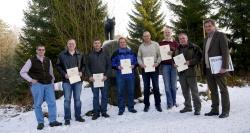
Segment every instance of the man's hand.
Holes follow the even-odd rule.
[[[184,64],[189,66],[190,65],[190,61],[186,61]]]
[[[118,66],[118,69],[121,70],[124,68],[122,66]]]
[[[102,81],[108,80],[107,79],[107,77],[105,76],[104,75]]]
[[[79,76],[82,77],[82,72],[79,72]]]
[[[154,63],[153,67],[157,67],[159,64],[158,63]]]
[[[69,79],[68,74],[65,74],[65,78],[68,79]]]
[[[224,74],[226,71],[226,69],[222,68],[221,69],[219,73],[222,74]]]
[[[133,69],[134,67],[134,65],[131,65],[130,68]]]
[[[94,81],[93,77],[91,77],[88,79],[92,82],[94,82]]]
[[[31,82],[33,84],[37,83],[38,81],[34,79],[32,79]]]
[[[166,54],[171,55],[173,54],[173,51],[170,51]]]
[[[174,63],[174,67],[177,68],[179,66],[175,64]]]
[[[146,65],[142,64],[140,64],[141,69],[142,68],[146,68]]]

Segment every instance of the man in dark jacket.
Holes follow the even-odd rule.
[[[100,118],[100,112],[102,116],[106,118],[110,116],[107,113],[108,93],[108,77],[110,77],[111,73],[111,62],[108,53],[103,50],[101,46],[102,46],[101,41],[100,39],[95,39],[93,45],[93,51],[88,55],[86,63],[86,71],[90,81],[92,81],[91,88],[92,86],[93,98],[93,110],[94,114],[93,115],[92,120],[96,120],[99,116]],[[103,74],[104,87],[94,87],[93,82],[95,82],[94,77],[93,79],[93,74]],[[99,91],[101,91],[101,104],[100,106],[99,99]]]
[[[82,77],[84,69],[84,63],[83,57],[80,53],[80,52],[76,50],[76,43],[74,39],[70,39],[67,43],[67,50],[62,51],[59,55],[56,66],[57,66],[58,71],[61,73],[63,80],[63,86],[62,84],[64,95],[64,113],[65,125],[70,125],[71,115],[71,101],[72,93],[73,91],[74,105],[75,113],[75,117],[76,121],[82,122],[86,121],[81,117],[81,102],[80,98],[82,87],[82,81],[77,82],[72,84],[70,84],[69,79],[69,77],[67,73],[67,69],[73,68],[77,67],[79,72],[79,76]]]
[[[188,64],[188,69],[187,69],[183,71],[179,72],[179,80],[181,85],[182,91],[185,100],[184,104],[185,106],[181,111],[180,109],[180,113],[190,112],[192,111],[191,98],[191,96],[192,94],[193,103],[195,112],[194,111],[194,115],[200,115],[201,106],[201,102],[199,96],[197,84],[196,73],[195,69],[197,64],[199,64],[201,60],[202,56],[201,49],[196,45],[188,41],[188,38],[186,34],[184,33],[180,33],[178,37],[179,37],[179,42],[180,44],[175,54],[177,55],[182,54],[184,55],[186,62],[187,66]],[[191,94],[191,95],[189,94],[191,90]]]
[[[216,29],[214,20],[210,19],[209,19],[205,21],[205,30],[207,34],[207,36],[204,41],[203,54],[203,71],[207,78],[207,80],[208,86],[211,92],[212,106],[210,107],[212,107],[211,111],[205,114],[205,116],[208,116],[219,115],[219,102],[218,87],[216,86],[219,86],[220,90],[222,105],[222,112],[219,118],[224,118],[229,116],[230,107],[230,103],[228,89],[225,83],[225,79],[226,69],[228,69],[228,66],[229,52],[227,39],[223,33],[217,31]],[[219,74],[213,74],[212,75],[209,61],[209,57],[213,57],[215,56],[222,56],[222,65]]]
[[[63,124],[56,121],[56,106],[54,88],[52,84],[54,81],[54,77],[52,64],[49,58],[45,57],[45,47],[42,45],[38,45],[36,49],[37,55],[27,61],[23,67],[20,72],[21,77],[22,77],[29,82],[30,82],[31,86],[31,92],[33,97],[34,105],[34,110],[38,124],[37,129],[40,130],[44,128],[44,117],[41,106],[44,101],[45,100],[48,106],[49,118],[50,125],[51,127],[55,126],[59,126]]]

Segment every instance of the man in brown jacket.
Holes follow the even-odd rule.
[[[228,62],[229,52],[227,39],[223,33],[219,32],[216,30],[215,21],[211,19],[207,19],[204,23],[207,36],[204,41],[203,54],[203,63],[204,69],[203,69],[205,76],[206,74],[208,86],[211,92],[212,106],[211,112],[205,113],[205,116],[209,116],[220,115],[219,116],[219,118],[225,118],[229,116],[230,107],[230,103],[228,89],[225,83],[225,79],[226,69],[228,69]],[[222,66],[219,73],[217,74],[213,74],[212,75],[209,61],[209,57],[213,57],[216,56],[222,56]],[[221,95],[222,111],[223,112],[219,115],[219,98],[218,91],[218,87],[216,86],[219,86]]]

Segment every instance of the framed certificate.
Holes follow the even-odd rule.
[[[120,63],[123,68],[121,71],[122,74],[128,74],[132,73],[131,62],[131,60],[129,59],[122,59],[121,58]]]
[[[162,45],[164,46],[160,46],[160,51],[161,59],[164,60],[168,60],[173,58],[171,57],[173,56],[169,55],[168,54],[170,50],[170,46],[168,45]]]
[[[146,65],[145,72],[154,72],[155,71],[155,67],[153,67],[154,63],[154,57],[144,57],[143,60],[144,65]]]
[[[185,64],[186,62],[185,58],[183,54],[180,54],[174,57],[173,58],[175,63],[178,67],[177,66],[177,71],[180,72],[185,70],[188,69],[188,65]]]
[[[214,56],[216,57],[211,57],[209,58],[210,66],[212,74],[218,74],[220,72],[222,65],[222,56]],[[229,68],[225,71],[234,71],[233,62],[232,64],[231,56],[229,56],[229,60],[228,64],[229,62]]]
[[[93,84],[94,88],[103,87],[104,87],[104,80],[103,82],[104,74],[103,73],[99,73],[97,74],[93,74],[94,83]]]
[[[70,84],[73,84],[77,82],[81,81],[80,75],[79,74],[78,67],[74,67],[74,68],[67,69],[67,74],[69,78]]]

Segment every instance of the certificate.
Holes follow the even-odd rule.
[[[220,72],[222,65],[222,56],[217,56],[213,57],[210,57],[209,60],[212,74],[218,74]],[[231,56],[229,56],[229,60],[228,64],[229,62],[229,68],[225,71],[234,71],[233,64],[232,63]]]
[[[164,46],[160,46],[160,51],[161,59],[163,60],[167,60],[172,59],[172,56],[168,54],[170,51],[170,46],[168,45],[162,45]]]
[[[67,69],[67,74],[69,78],[70,84],[73,84],[77,82],[81,81],[80,75],[79,74],[78,67],[74,67],[74,68]]]
[[[155,67],[153,67],[154,63],[154,57],[144,57],[143,60],[144,65],[146,65],[145,72],[154,72],[155,71]]]
[[[177,71],[180,72],[185,70],[188,69],[188,65],[184,63],[186,63],[186,62],[185,58],[183,54],[180,54],[174,57],[173,58],[175,63],[178,67],[177,66]]]
[[[120,63],[123,68],[121,71],[122,74],[128,74],[132,73],[131,62],[131,60],[129,59],[122,59],[121,58]]]
[[[55,83],[54,84],[54,90],[56,91],[63,90],[62,86],[62,82],[57,82]]]
[[[97,74],[93,74],[94,83],[93,84],[94,88],[104,87],[104,80],[103,82],[104,74],[103,73],[99,73]]]

